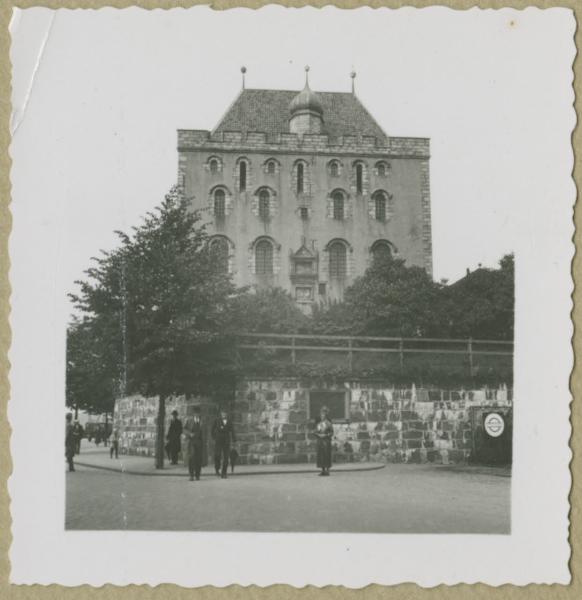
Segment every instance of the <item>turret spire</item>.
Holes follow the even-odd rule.
[[[355,70],[352,70],[351,74],[350,72],[351,82],[351,88],[352,94],[355,94],[355,82],[356,74]]]
[[[309,79],[308,74],[310,69],[309,66],[305,66],[305,88],[293,98],[289,106],[290,114],[290,118],[289,125],[291,133],[296,133],[300,135],[308,133],[321,133],[323,122],[323,106],[319,95],[311,90],[309,86]]]
[[[242,88],[244,91],[245,87],[245,75],[247,70],[245,66],[242,66],[240,70],[242,75]]]

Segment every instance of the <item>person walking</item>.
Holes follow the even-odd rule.
[[[332,465],[332,453],[331,440],[333,436],[333,426],[331,421],[328,417],[328,409],[324,405],[321,409],[319,418],[316,421],[316,428],[315,433],[317,440],[317,461],[316,466],[321,469],[320,476],[329,476],[329,472]]]
[[[215,445],[214,449],[215,467],[216,475],[224,479],[227,479],[227,471],[230,453],[231,442],[236,444],[236,437],[233,424],[229,418],[226,410],[222,409],[219,416],[215,421],[212,428],[212,436]]]
[[[75,455],[76,443],[74,431],[74,427],[72,423],[72,413],[67,413],[66,416],[65,444],[65,454],[70,472],[75,472],[74,463],[73,459]]]
[[[204,437],[203,425],[200,416],[200,408],[195,405],[193,416],[187,419],[183,429],[183,434],[187,441],[187,452],[189,476],[190,481],[199,480],[201,471],[203,457]]]
[[[75,420],[73,426],[73,432],[75,439],[75,454],[80,454],[81,441],[84,435],[84,431],[81,425],[78,420]]]
[[[111,460],[115,454],[115,459],[118,459],[119,441],[119,432],[116,427],[112,432],[111,436],[110,453]]]
[[[178,456],[181,449],[181,439],[183,428],[181,420],[179,419],[177,410],[173,410],[167,437],[167,451],[172,465],[178,465]]]

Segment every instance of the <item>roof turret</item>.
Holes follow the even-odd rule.
[[[296,113],[306,111],[315,113],[322,117],[323,113],[323,106],[318,94],[312,91],[309,86],[308,77],[309,67],[305,66],[306,80],[304,89],[295,96],[290,103],[289,108],[292,116]]]

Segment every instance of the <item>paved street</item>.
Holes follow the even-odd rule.
[[[134,475],[79,466],[76,473],[67,473],[66,529],[117,530],[259,531],[386,533],[510,533],[510,478],[495,470],[466,468],[460,469],[429,465],[398,465],[371,471],[351,472],[333,472],[331,477],[323,478],[311,473],[293,473],[239,476],[235,475],[226,480],[205,476],[198,482],[190,482],[186,476],[172,475],[163,477]]]

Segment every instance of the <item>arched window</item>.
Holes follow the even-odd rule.
[[[274,160],[270,160],[267,162],[267,166],[266,170],[268,174],[274,174],[276,171],[276,164]]]
[[[373,262],[376,263],[382,262],[392,258],[392,253],[393,249],[391,245],[388,241],[383,240],[379,240],[373,244],[371,250],[372,254]]]
[[[364,172],[364,168],[362,163],[357,163],[356,166],[356,192],[360,195],[363,191],[363,184]]]
[[[336,161],[331,161],[329,166],[329,170],[330,176],[335,177],[339,176],[339,163]]]
[[[239,189],[241,192],[246,191],[247,183],[247,164],[243,159],[239,164]]]
[[[329,259],[329,275],[333,278],[344,278],[347,273],[347,258],[346,245],[339,241],[335,241],[328,247]]]
[[[387,213],[387,199],[384,193],[379,192],[374,196],[375,219],[382,222],[386,221]]]
[[[304,191],[304,164],[300,162],[300,163],[297,164],[297,193],[303,193]]]
[[[376,163],[376,167],[377,175],[381,177],[385,177],[386,176],[389,169],[389,164],[383,161]]]
[[[259,199],[258,210],[260,218],[265,221],[269,219],[270,215],[270,193],[266,190],[261,190],[259,194]]]
[[[215,158],[214,158],[210,160],[209,164],[209,168],[211,173],[217,173],[219,169],[219,163],[217,159]]]
[[[214,260],[213,266],[215,273],[222,274],[227,274],[229,270],[229,246],[228,242],[225,238],[219,237],[211,240],[211,248]]]
[[[344,197],[342,193],[337,191],[332,194],[333,210],[333,216],[334,220],[343,220],[345,216],[344,203]]]
[[[225,218],[225,191],[222,189],[217,189],[214,193],[214,216],[217,218]]]
[[[273,273],[273,246],[270,241],[263,239],[258,242],[255,247],[255,271],[257,275],[268,275]]]

